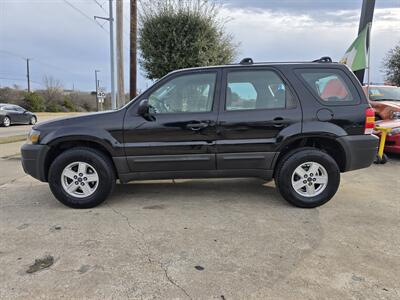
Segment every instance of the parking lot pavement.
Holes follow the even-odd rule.
[[[53,198],[46,184],[40,183],[20,172],[17,179],[11,178],[0,186],[0,299],[68,298],[197,299],[399,299],[400,295],[400,176],[400,158],[395,158],[385,165],[375,165],[368,169],[343,174],[341,188],[333,200],[318,209],[301,209],[290,206],[277,194],[273,184],[254,179],[195,180],[176,181],[140,182],[118,187],[111,198],[98,208],[86,210],[73,210],[62,205]],[[20,169],[19,160],[0,160],[0,170]],[[38,259],[46,257],[45,261],[29,268]]]

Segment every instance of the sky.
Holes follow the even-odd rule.
[[[108,22],[102,21],[98,24],[93,20],[93,16],[108,16],[108,0],[0,0],[0,87],[16,85],[26,89],[26,58],[30,58],[31,81],[33,89],[42,89],[44,76],[50,76],[61,81],[65,89],[91,91],[95,89],[94,70],[99,70],[100,85],[110,91],[110,66]],[[324,56],[331,56],[334,61],[338,62],[357,35],[362,0],[217,0],[221,5],[220,17],[226,20],[225,28],[239,46],[237,61],[244,57],[251,57],[256,61],[308,61]],[[382,60],[388,51],[400,42],[400,0],[376,0],[376,4],[371,36],[371,82],[383,83]],[[125,86],[128,91],[129,45],[129,1],[124,1],[124,24]],[[153,83],[143,77],[143,72],[139,69],[138,90],[144,90]]]

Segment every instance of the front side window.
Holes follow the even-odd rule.
[[[149,95],[149,104],[154,107],[157,114],[170,113],[183,113],[206,112],[212,111],[212,109],[216,80],[216,72],[212,73],[202,73],[180,76],[173,79],[164,84],[155,91]]]
[[[225,108],[227,111],[242,110],[270,109],[281,109],[294,107],[294,101],[291,93],[284,82],[274,71],[264,70],[256,70],[252,71],[229,71],[227,75],[226,97]]]
[[[351,92],[348,84],[343,76],[338,71],[316,70],[298,70],[302,78],[306,83],[318,97],[323,102],[326,104],[330,104],[348,102],[355,102],[355,98]]]

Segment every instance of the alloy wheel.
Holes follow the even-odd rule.
[[[99,177],[97,172],[94,167],[89,164],[85,162],[74,162],[65,167],[61,175],[61,180],[62,186],[65,192],[71,196],[79,198],[85,198],[91,196],[95,192],[98,187],[99,181]]]
[[[300,195],[306,197],[314,197],[322,193],[326,188],[328,184],[328,174],[325,168],[321,164],[314,162],[305,162],[298,166],[294,171],[292,175],[291,181],[293,189]]]

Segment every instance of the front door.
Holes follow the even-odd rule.
[[[297,130],[301,132],[302,111],[291,89],[276,69],[262,67],[252,68],[232,68],[224,70],[223,79],[220,112],[218,121],[217,160],[217,169],[247,169],[251,170],[258,169],[270,169],[281,138],[281,133],[290,126],[297,126]]]
[[[181,171],[216,170],[215,155],[216,126],[217,116],[217,104],[215,100],[218,95],[217,83],[220,75],[220,70],[211,71],[181,72],[165,78],[142,96],[138,101],[142,99],[148,99],[149,104],[154,108],[154,120],[150,121],[144,119],[135,112],[127,112],[132,115],[125,118],[124,142],[127,161],[131,172],[149,172],[166,171],[177,172]]]

